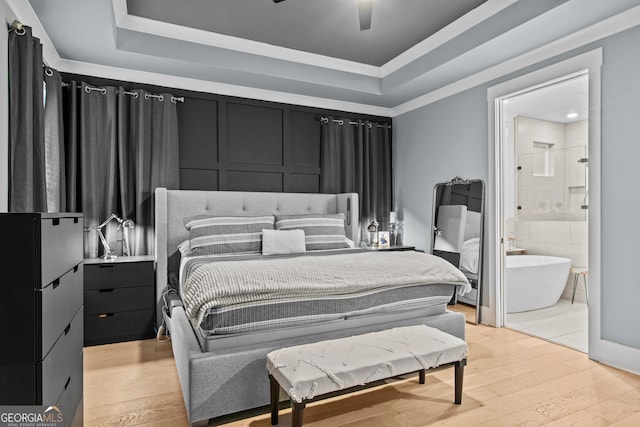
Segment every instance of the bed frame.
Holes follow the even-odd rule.
[[[172,346],[189,421],[193,425],[206,425],[209,419],[250,409],[265,406],[265,413],[269,411],[270,388],[266,366],[266,354],[275,349],[298,344],[342,337],[400,326],[427,324],[464,339],[464,314],[451,312],[425,317],[391,319],[357,327],[337,329],[311,335],[208,352],[202,351],[194,330],[184,311],[178,296],[172,295],[166,301],[168,309],[163,311],[169,271],[177,271],[179,263],[178,244],[189,238],[182,219],[196,215],[229,216],[247,216],[301,214],[327,214],[344,213],[347,238],[359,242],[358,197],[357,193],[337,194],[315,194],[169,190],[158,187],[155,192],[155,235],[157,319],[159,325],[164,321],[171,335]]]

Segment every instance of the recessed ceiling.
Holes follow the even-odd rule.
[[[34,28],[34,33],[43,39],[45,58],[48,64],[62,71],[177,88],[378,115],[400,114],[436,99],[485,83],[535,62],[526,62],[544,52],[542,59],[582,46],[600,38],[601,22],[611,18],[604,31],[612,34],[638,24],[636,10],[640,0],[485,0],[374,0],[372,29],[359,32],[356,0],[288,0],[277,5],[271,0],[192,0],[170,1],[144,0],[6,0],[18,19]]]
[[[289,0],[277,4],[270,0],[219,0],[215,1],[189,0],[159,2],[155,0],[126,0],[129,14],[154,20],[298,50],[378,66],[382,65],[471,11],[486,0],[374,0],[371,30],[360,31],[357,4],[357,0]]]

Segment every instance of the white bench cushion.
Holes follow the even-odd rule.
[[[403,374],[431,368],[465,359],[468,353],[468,347],[465,341],[434,328],[422,325],[397,328],[339,339],[329,340],[275,350],[267,355],[267,368],[269,372],[294,401],[299,403],[323,394],[340,390]]]

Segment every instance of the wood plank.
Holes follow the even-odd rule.
[[[590,360],[582,353],[506,329],[467,324],[466,328],[469,356],[461,405],[452,404],[454,377],[451,368],[426,375],[425,384],[419,384],[417,375],[367,390],[310,404],[305,410],[304,425],[348,427],[377,425],[411,427],[430,425],[460,426],[479,425],[502,426],[538,426],[635,426],[640,425],[640,377]],[[188,426],[187,418],[170,342],[158,343],[152,339],[85,348],[85,426]],[[256,410],[214,420],[212,424],[233,427],[270,427],[269,406]],[[283,409],[279,414],[280,425],[290,425],[292,411]]]

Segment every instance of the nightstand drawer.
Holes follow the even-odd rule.
[[[98,264],[85,264],[84,268],[85,280],[85,290],[92,290],[133,287],[146,286],[153,287],[154,279],[154,267],[153,262],[126,262],[120,263],[116,262],[110,263],[107,262]]]
[[[74,316],[83,303],[83,275],[82,266],[80,265],[69,271],[52,284],[39,291],[42,314],[41,323],[42,332],[41,355],[41,359],[44,359],[53,345],[63,332],[65,328],[72,320]]]
[[[97,290],[88,290],[84,292],[84,298],[85,314],[101,314],[149,309],[153,309],[154,293],[154,288],[149,286],[144,287],[112,288]]]
[[[45,287],[53,281],[75,266],[81,263],[83,259],[83,222],[82,218],[76,217],[64,217],[60,218],[44,218],[40,220],[41,234],[41,281],[40,286]]]
[[[40,366],[42,390],[42,404],[49,405],[58,401],[58,399],[73,369],[78,358],[82,355],[83,337],[83,311],[80,309],[69,326],[55,344],[47,356],[42,362],[37,362]]]
[[[101,344],[133,339],[144,339],[153,336],[154,309],[113,313],[107,313],[99,315],[85,315],[85,345]]]

